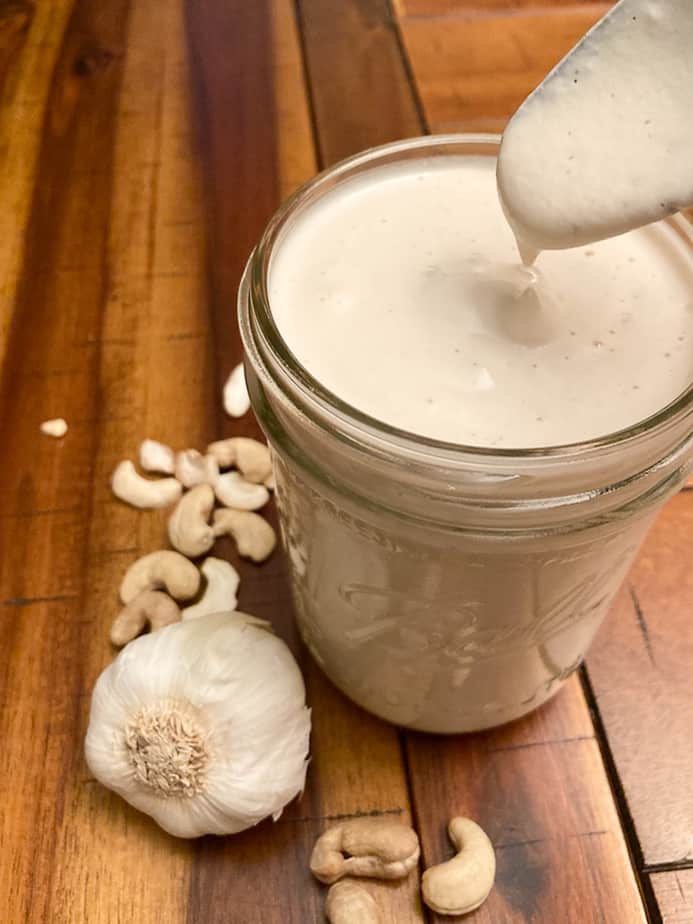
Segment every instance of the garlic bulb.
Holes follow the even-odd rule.
[[[271,814],[276,821],[285,805],[304,789],[310,731],[310,712],[305,705],[305,691],[301,673],[287,645],[267,630],[270,624],[238,612],[210,615],[172,625],[132,641],[98,678],[93,694],[85,747],[87,763],[95,777],[138,809],[152,816],[165,831],[183,837],[240,832]]]

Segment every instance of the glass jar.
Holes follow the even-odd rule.
[[[693,388],[651,417],[630,428],[590,442],[524,451],[473,448],[427,439],[390,427],[348,406],[309,375],[290,352],[273,321],[266,283],[272,254],[297,215],[338,184],[376,166],[424,156],[497,154],[499,139],[492,135],[426,137],[392,144],[360,154],[323,173],[300,190],[276,213],[248,264],[239,293],[239,314],[252,404],[273,451],[283,540],[289,559],[298,626],[308,648],[330,679],[358,704],[389,721],[415,729],[445,733],[479,730],[515,719],[544,703],[580,664],[658,509],[682,484],[693,466]],[[671,218],[672,228],[693,248],[692,228],[685,217]]]

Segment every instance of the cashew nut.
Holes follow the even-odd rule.
[[[174,503],[182,496],[182,486],[179,481],[174,478],[168,478],[153,480],[147,479],[138,474],[133,463],[129,459],[119,463],[113,473],[111,483],[114,494],[120,499],[138,508],[151,509],[167,507]]]
[[[185,488],[190,488],[200,484],[213,484],[220,473],[216,459],[211,455],[203,455],[196,450],[191,449],[177,453],[175,464],[175,475]]]
[[[209,484],[199,484],[183,495],[168,521],[168,536],[173,547],[186,556],[194,558],[204,554],[213,546],[215,537],[209,520],[214,504],[214,491]]]
[[[61,438],[67,433],[68,427],[67,422],[62,418],[55,418],[57,419],[46,420],[40,424],[40,430],[43,434],[51,436],[55,438]]]
[[[271,491],[276,491],[276,480],[274,470],[272,470],[268,476],[264,479],[263,484]]]
[[[181,616],[180,609],[173,599],[163,592],[150,590],[139,594],[124,607],[113,622],[110,633],[111,642],[116,646],[121,647],[125,645],[141,633],[148,622],[152,632],[180,620]]]
[[[168,550],[159,550],[146,555],[134,562],[126,572],[121,583],[120,592],[121,601],[125,604],[129,603],[143,591],[165,588],[169,595],[177,600],[185,600],[193,598],[198,590],[200,582],[200,573],[197,567],[180,553]]]
[[[232,536],[236,542],[239,554],[256,562],[263,562],[272,552],[276,544],[276,535],[271,525],[256,513],[225,508],[214,511],[213,530],[216,537],[228,534]]]
[[[231,471],[219,476],[214,486],[214,490],[218,499],[223,505],[239,510],[256,510],[264,506],[269,500],[269,491],[265,486],[247,481],[238,471]]]
[[[330,884],[345,876],[358,876],[385,879],[404,878],[418,862],[420,851],[417,834],[410,826],[385,818],[366,818],[353,819],[337,825],[324,832],[315,844],[311,857],[310,866],[312,872],[322,882]]]
[[[235,611],[237,604],[237,593],[240,582],[240,577],[234,567],[225,560],[209,557],[203,563],[200,570],[206,579],[206,584],[201,598],[197,603],[185,608],[182,613],[182,620],[198,618],[209,614]]]
[[[152,472],[158,472],[166,474],[174,474],[175,468],[175,454],[172,448],[160,442],[150,439],[146,439],[140,444],[139,451],[139,459],[140,465],[145,471]]]
[[[244,368],[241,362],[231,372],[223,388],[223,403],[225,411],[229,416],[237,418],[241,417],[250,409],[250,400],[246,384]]]
[[[494,883],[496,864],[493,845],[484,831],[472,820],[460,816],[452,819],[448,827],[449,836],[458,851],[454,858],[425,871],[422,878],[422,895],[427,906],[440,914],[455,915],[465,914],[479,907],[486,899]]]
[[[326,915],[330,924],[378,924],[382,920],[376,900],[364,886],[351,880],[347,879],[338,882],[331,886],[327,893],[326,906]]]
[[[270,452],[266,445],[256,440],[245,437],[234,437],[210,444],[207,448],[207,452],[215,457],[220,467],[225,468],[234,465],[248,481],[260,484],[273,473]]]

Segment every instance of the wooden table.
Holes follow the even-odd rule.
[[[136,511],[115,501],[108,488],[109,473],[147,435],[187,448],[231,433],[258,433],[250,418],[234,425],[220,412],[220,385],[240,354],[233,307],[241,267],[277,202],[322,166],[366,146],[426,131],[498,128],[530,88],[605,9],[603,3],[526,0],[377,0],[0,0],[0,316],[2,480],[0,484],[1,691],[0,913],[7,924],[159,924],[308,924],[322,920],[323,891],[306,871],[310,847],[328,820],[361,813],[392,813],[414,822],[422,838],[424,867],[449,855],[444,823],[454,813],[469,813],[487,829],[497,848],[498,884],[485,906],[469,919],[482,924],[693,922],[693,637],[691,633],[693,492],[681,492],[661,514],[585,667],[550,704],[526,720],[488,734],[442,739],[400,732],[360,712],[333,689],[296,642],[281,555],[261,568],[242,565],[241,608],[271,620],[299,654],[314,712],[313,760],[306,793],[280,820],[233,838],[177,842],[92,780],[81,755],[90,693],[95,678],[113,656],[107,637],[121,574],[134,558],[163,544],[165,514]],[[440,920],[419,907],[417,876],[402,884],[384,887],[387,924]],[[39,421],[65,415],[71,430],[60,443],[38,434]]]

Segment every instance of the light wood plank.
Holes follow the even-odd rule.
[[[399,16],[437,17],[466,16],[473,15],[483,17],[492,14],[503,14],[523,10],[543,15],[556,8],[586,6],[603,0],[393,0],[393,5]]]
[[[684,491],[670,502],[655,523],[605,625],[599,633],[588,659],[588,672],[646,865],[693,861],[693,795],[689,782],[693,774],[693,756],[690,745],[693,735],[693,641],[689,627],[693,605],[693,573],[690,564],[693,547],[693,493]]]
[[[652,874],[650,878],[660,911],[662,924],[693,924],[693,869],[683,869]]]
[[[548,11],[543,15],[525,11],[490,17],[469,17],[444,20],[403,19],[402,31],[428,122],[432,130],[496,131],[547,73],[606,10],[608,5],[595,3],[582,6]]]
[[[50,0],[40,3],[18,0],[0,9],[0,150],[2,157],[2,169],[0,173],[0,202],[4,203],[0,215],[0,366],[3,361],[23,258],[41,140],[41,131],[50,89],[51,74],[59,53],[62,37],[73,6],[72,0]]]

